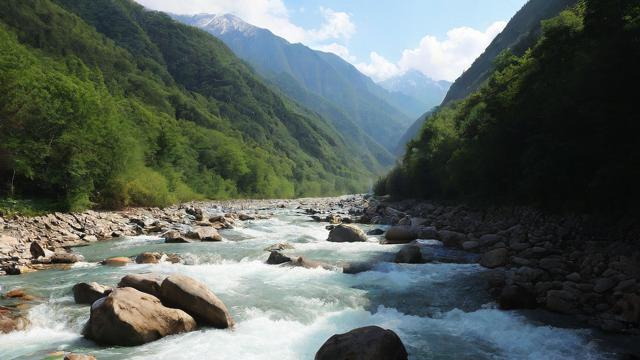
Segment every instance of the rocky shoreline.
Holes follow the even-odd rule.
[[[232,227],[235,222],[268,216],[274,208],[297,209],[317,221],[326,221],[333,225],[354,223],[389,225],[383,237],[390,243],[409,244],[396,257],[397,262],[414,262],[429,261],[420,255],[417,239],[439,239],[444,246],[476,254],[480,264],[489,269],[487,282],[501,309],[540,308],[574,316],[590,325],[607,331],[637,334],[640,320],[640,251],[634,242],[640,232],[632,223],[624,227],[607,225],[587,216],[571,216],[549,215],[533,208],[483,208],[410,200],[392,202],[384,198],[359,196],[286,200],[247,200],[187,203],[166,208],[139,208],[113,212],[88,211],[77,214],[57,213],[31,218],[0,219],[0,266],[3,274],[17,274],[57,266],[64,266],[78,260],[71,248],[117,237],[146,234],[163,235],[167,241],[188,242],[192,240],[218,241],[217,230]],[[276,252],[273,263],[290,261],[295,265],[313,267],[322,265],[303,259],[279,258]],[[367,267],[344,266],[343,272],[358,272]]]

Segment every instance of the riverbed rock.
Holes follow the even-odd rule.
[[[506,310],[523,309],[534,309],[537,305],[535,294],[519,286],[514,285],[510,285],[503,288],[499,296],[498,301],[500,309]]]
[[[270,251],[268,252],[275,251],[281,251],[296,248],[291,244],[286,242],[283,242],[279,243],[271,245],[264,249],[264,251]]]
[[[222,241],[222,237],[215,228],[211,227],[196,227],[188,232],[187,235],[188,238],[194,239],[207,242],[213,242]]]
[[[0,333],[9,333],[15,331],[22,331],[26,329],[29,325],[29,321],[26,317],[19,315],[9,313],[11,312],[0,311]]]
[[[547,292],[546,301],[546,308],[553,311],[568,314],[573,314],[577,312],[575,301],[575,295],[569,291],[563,290],[551,290]]]
[[[342,265],[342,272],[346,274],[356,274],[372,270],[375,265],[375,263],[371,262],[350,262],[352,263],[347,263]]]
[[[417,229],[409,225],[397,225],[389,228],[385,234],[386,243],[391,244],[399,244],[408,243],[417,239],[418,235]]]
[[[201,282],[186,276],[180,275],[171,275],[163,281],[160,289],[161,299],[169,305],[185,311],[201,322],[217,328],[226,328],[234,326],[234,322],[224,303],[210,290]]]
[[[325,342],[317,352],[315,356],[315,360],[406,360],[408,355],[402,342],[395,332],[383,329],[377,326],[368,326],[349,331],[348,333],[334,335]]]
[[[102,262],[103,265],[115,267],[125,266],[131,263],[132,262],[130,258],[126,257],[114,257],[106,259]]]
[[[445,247],[457,248],[461,248],[463,243],[467,241],[467,237],[465,234],[458,232],[447,230],[439,230],[438,233],[438,237]]]
[[[506,265],[508,254],[507,248],[499,248],[497,249],[491,250],[483,254],[480,260],[480,264],[485,267],[490,268],[494,268]]]
[[[419,264],[424,262],[421,251],[419,246],[415,245],[409,245],[403,247],[396,255],[394,261],[396,263]]]
[[[45,247],[39,242],[37,241],[33,241],[30,246],[30,252],[32,256],[34,259],[43,258],[51,258],[54,254],[54,252],[50,250]]]
[[[111,288],[103,285],[101,285],[95,282],[89,283],[79,283],[73,286],[72,290],[75,302],[78,304],[91,304],[97,300],[108,295],[112,290]]]
[[[293,260],[289,257],[284,255],[278,251],[271,251],[266,263],[270,265],[277,265],[290,262]]]
[[[144,344],[161,338],[165,336],[195,330],[196,322],[190,315],[181,310],[163,306],[159,299],[151,295],[132,288],[127,287],[116,289],[106,297],[98,300],[91,307],[90,318],[84,330],[85,337],[105,345],[134,346]]]
[[[145,252],[136,256],[135,261],[138,264],[155,264],[159,263],[162,258],[162,254],[157,252]]]
[[[72,264],[78,262],[84,261],[84,257],[82,255],[71,253],[65,253],[57,252],[51,256],[51,262],[55,264]]]
[[[96,360],[96,358],[94,356],[90,355],[74,353],[69,353],[65,355],[63,360]]]
[[[147,273],[143,274],[131,274],[127,275],[121,279],[117,286],[120,288],[129,287],[134,288],[137,290],[154,296],[160,298],[160,287],[166,276],[158,273]]]
[[[185,236],[183,234],[176,230],[170,230],[161,236],[165,239],[165,243],[188,243],[193,242]]]
[[[363,242],[367,241],[367,237],[363,230],[356,226],[352,225],[340,224],[330,231],[327,241],[334,242]]]
[[[384,230],[380,229],[381,228],[378,228],[370,230],[365,234],[374,236],[376,235],[380,235],[384,234]]]
[[[611,289],[616,286],[616,282],[612,279],[608,278],[600,278],[595,280],[594,286],[593,290],[598,293],[603,293]]]
[[[308,259],[302,256],[292,258],[291,265],[303,267],[309,269],[322,268],[326,270],[333,270],[334,266],[328,264],[323,262]]]

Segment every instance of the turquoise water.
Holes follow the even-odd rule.
[[[555,328],[532,322],[519,313],[495,310],[484,289],[480,267],[474,264],[443,264],[403,265],[381,262],[372,271],[351,275],[329,270],[265,265],[268,254],[263,249],[269,245],[285,241],[295,246],[289,253],[327,262],[338,267],[344,262],[394,257],[400,246],[379,244],[377,237],[371,237],[367,243],[328,243],[324,224],[309,221],[307,217],[290,210],[279,210],[272,219],[243,222],[236,229],[220,231],[226,241],[215,243],[165,244],[159,237],[147,236],[120,239],[75,249],[87,259],[68,270],[53,270],[0,278],[1,292],[20,287],[39,298],[27,313],[33,327],[26,331],[0,335],[0,359],[44,359],[48,353],[59,350],[90,353],[101,359],[312,359],[316,351],[331,335],[367,325],[377,325],[395,330],[405,344],[411,359],[598,359],[611,357],[597,349],[589,330]],[[80,332],[89,315],[89,307],[74,304],[70,289],[75,283],[95,281],[107,285],[115,285],[124,274],[149,272],[180,273],[202,280],[226,304],[238,325],[232,330],[203,329],[190,333],[172,336],[138,347],[100,347],[81,337]],[[136,264],[115,268],[98,265],[97,261],[113,256],[133,256],[144,251],[176,252],[182,255],[187,264]]]

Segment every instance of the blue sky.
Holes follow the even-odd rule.
[[[231,13],[254,25],[266,28],[292,42],[301,42],[313,48],[338,54],[375,80],[383,80],[412,69],[418,70],[437,80],[452,80],[464,71],[502,29],[508,20],[525,4],[527,0],[179,0],[136,0],[149,8],[183,14],[204,13],[220,14]]]

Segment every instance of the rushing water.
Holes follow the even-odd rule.
[[[481,278],[482,268],[473,264],[452,264],[438,263],[415,265],[380,262],[373,270],[354,275],[328,270],[265,265],[268,254],[263,249],[272,244],[287,241],[296,247],[286,252],[338,265],[344,262],[387,258],[398,250],[400,246],[379,244],[375,236],[366,243],[329,243],[324,225],[309,221],[307,217],[287,209],[278,211],[272,219],[244,222],[234,229],[221,231],[226,240],[219,243],[166,244],[159,238],[146,236],[110,241],[75,249],[86,257],[87,263],[76,264],[69,270],[51,270],[0,279],[1,292],[20,287],[41,299],[28,312],[32,327],[27,331],[0,335],[0,359],[45,359],[49,353],[59,350],[90,353],[101,359],[310,359],[328,337],[357,327],[374,324],[397,331],[412,359],[598,359],[610,357],[598,349],[588,330],[554,328],[537,323],[517,312],[495,310],[484,290]],[[228,307],[238,325],[232,330],[203,329],[190,333],[172,336],[138,347],[100,347],[81,337],[80,332],[89,315],[89,306],[75,305],[70,289],[75,283],[93,281],[114,286],[124,274],[149,272],[182,273],[205,282]],[[132,265],[116,268],[97,265],[97,261],[110,256],[133,256],[144,251],[179,252],[187,261],[186,265],[168,264]]]

